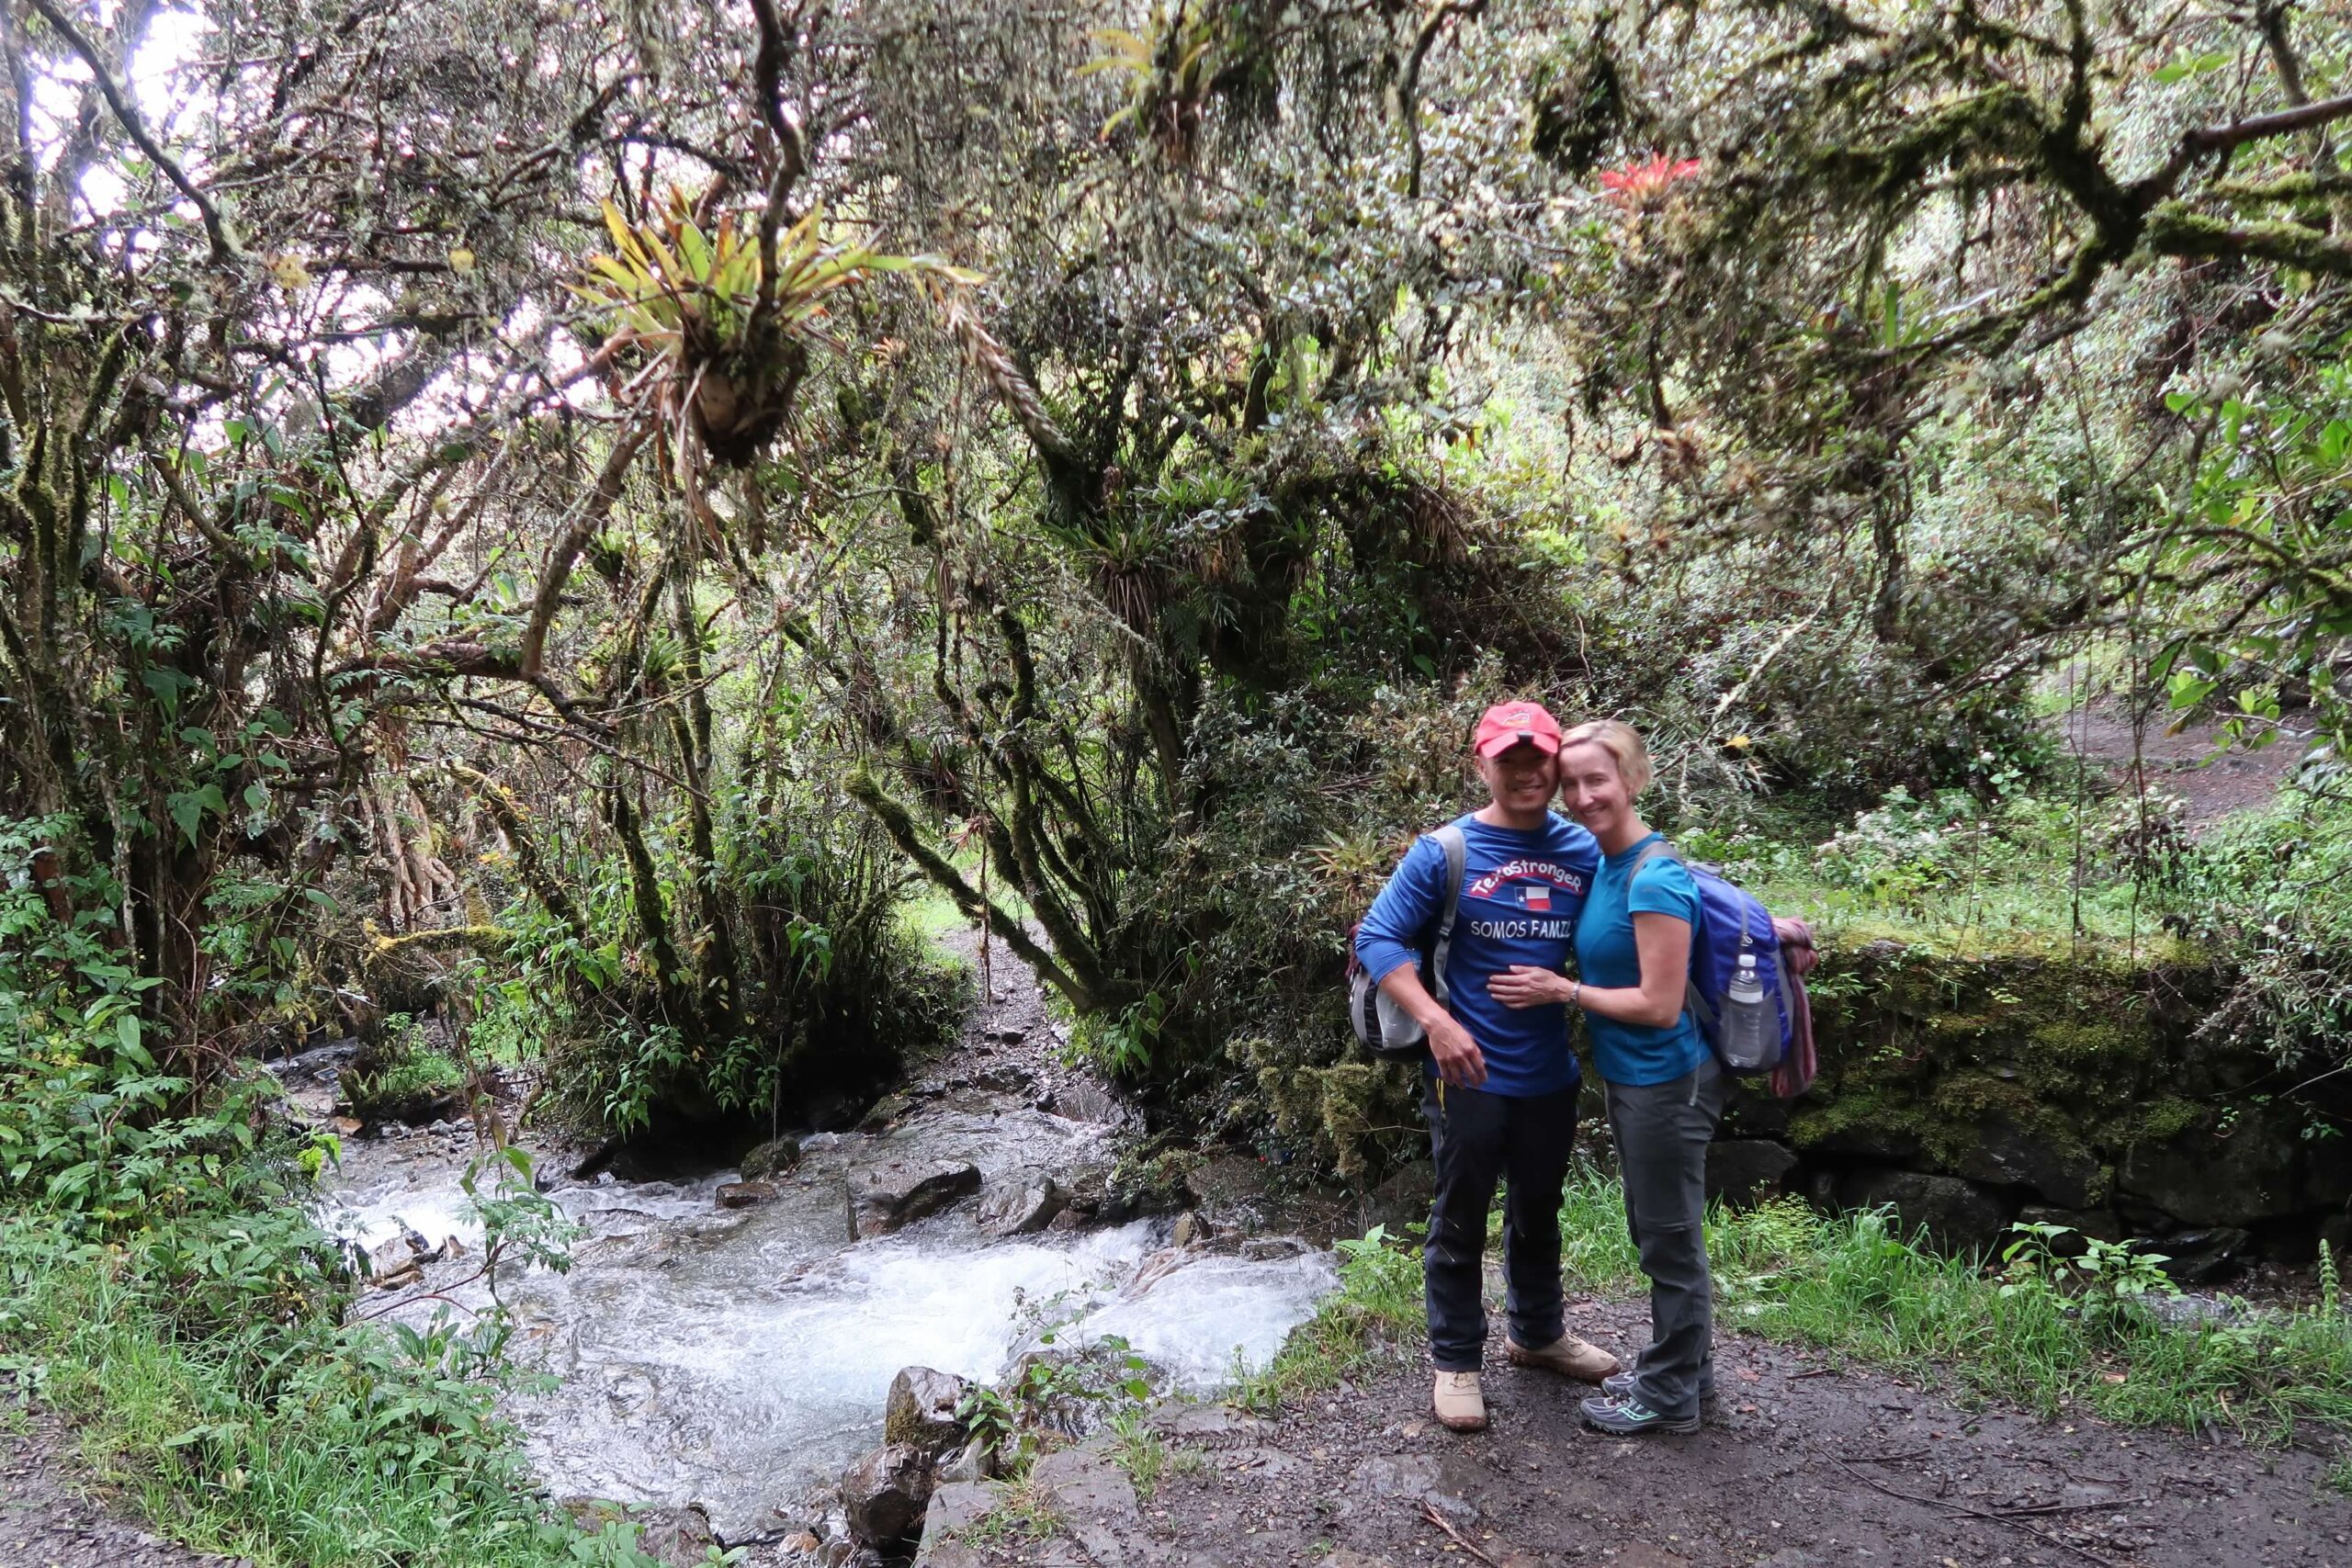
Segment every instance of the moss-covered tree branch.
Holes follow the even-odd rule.
[[[1093,1011],[1097,1004],[1096,993],[1075,978],[1051,952],[1032,938],[1019,919],[972,887],[958,869],[927,841],[905,807],[888,796],[870,773],[861,768],[845,782],[846,792],[879,823],[894,844],[953,900],[966,917],[977,922],[986,919],[989,930],[1081,1012]]]

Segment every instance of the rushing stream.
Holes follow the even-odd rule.
[[[976,1223],[973,1198],[887,1236],[851,1242],[844,1184],[851,1171],[887,1160],[967,1160],[981,1169],[984,1190],[1107,1167],[1113,1154],[1108,1128],[1043,1112],[1015,1096],[979,1094],[924,1108],[885,1134],[817,1137],[771,1201],[741,1210],[717,1207],[714,1191],[732,1172],[680,1183],[598,1180],[559,1187],[550,1197],[586,1229],[567,1275],[540,1270],[501,1280],[522,1363],[559,1379],[552,1391],[516,1397],[511,1409],[551,1491],[652,1504],[704,1503],[723,1538],[757,1533],[878,1440],[890,1379],[910,1363],[993,1380],[1053,1328],[1057,1348],[1110,1335],[1123,1338],[1180,1387],[1201,1392],[1229,1380],[1236,1364],[1262,1365],[1335,1280],[1330,1256],[1295,1241],[1262,1239],[1170,1247],[1168,1220],[991,1240]],[[461,1258],[434,1267],[427,1282],[445,1285],[479,1267],[481,1228],[458,1186],[470,1139],[451,1127],[351,1143],[329,1200],[338,1229],[368,1246],[413,1230],[435,1246],[458,1236]],[[399,1314],[422,1319],[433,1307],[422,1300]]]

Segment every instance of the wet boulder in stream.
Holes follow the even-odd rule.
[[[846,1179],[848,1227],[853,1240],[883,1235],[948,1206],[979,1189],[983,1179],[978,1168],[968,1161],[925,1161],[892,1160],[851,1170]]]
[[[840,1487],[847,1525],[856,1539],[879,1547],[894,1547],[912,1540],[919,1533],[934,1485],[933,1461],[923,1450],[907,1443],[890,1443],[853,1461],[842,1477]]]
[[[745,1181],[768,1179],[793,1170],[800,1162],[802,1151],[801,1140],[797,1137],[786,1136],[760,1144],[744,1155],[739,1164],[740,1174]]]
[[[778,1194],[774,1184],[765,1180],[752,1179],[721,1184],[715,1189],[714,1197],[715,1203],[721,1209],[737,1209],[750,1207],[771,1201]]]
[[[1043,1231],[1068,1205],[1070,1197],[1050,1175],[1013,1179],[985,1193],[977,1218],[981,1232],[998,1239]]]
[[[987,1560],[978,1549],[962,1543],[961,1537],[989,1516],[1003,1499],[1008,1488],[993,1481],[951,1482],[941,1485],[931,1499],[924,1525],[921,1548],[915,1559],[916,1568],[978,1568]]]
[[[956,1411],[971,1385],[963,1377],[924,1367],[910,1366],[899,1371],[891,1382],[886,1405],[885,1436],[888,1442],[914,1447],[935,1458],[963,1440],[963,1428]]]

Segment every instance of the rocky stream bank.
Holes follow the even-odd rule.
[[[1298,1213],[1268,1201],[1250,1159],[1156,1165],[1137,1158],[1132,1113],[1108,1088],[1066,1065],[1031,976],[1000,949],[961,1042],[845,1126],[790,1133],[738,1156],[666,1149],[658,1166],[626,1149],[533,1148],[544,1195],[580,1229],[567,1270],[482,1266],[483,1228],[459,1183],[477,1150],[470,1123],[354,1128],[324,1201],[333,1224],[370,1258],[374,1279],[358,1314],[413,1323],[482,1306],[493,1283],[513,1321],[515,1359],[548,1383],[507,1401],[540,1483],[589,1520],[624,1510],[642,1522],[664,1561],[699,1562],[711,1543],[749,1549],[749,1561],[837,1564],[911,1545],[936,1481],[993,1469],[985,1449],[956,1456],[955,1406],[974,1385],[1019,1384],[1068,1438],[1089,1431],[1105,1381],[1202,1394],[1269,1359],[1337,1280],[1328,1244],[1337,1216]],[[311,1052],[279,1068],[298,1108],[332,1118],[347,1045]]]
[[[1957,1410],[1902,1385],[1741,1341],[1708,1433],[1641,1458],[1576,1427],[1573,1389],[1515,1371],[1494,1379],[1497,1431],[1464,1441],[1427,1424],[1424,1375],[1411,1359],[1267,1423],[1176,1397],[1115,1443],[1089,1396],[1141,1371],[1154,1397],[1203,1394],[1270,1356],[1334,1280],[1329,1239],[1416,1218],[1426,1189],[1410,1167],[1362,1200],[1271,1194],[1260,1162],[1238,1153],[1141,1160],[1133,1113],[1107,1088],[1066,1066],[1030,976],[1001,953],[959,1044],[849,1123],[650,1166],[626,1151],[537,1146],[541,1187],[581,1231],[570,1271],[497,1270],[522,1361],[554,1381],[511,1404],[541,1483],[587,1519],[628,1512],[665,1562],[692,1563],[720,1544],[752,1564],[870,1564],[915,1552],[944,1568],[1004,1563],[1329,1563],[1367,1568],[1446,1555],[1503,1564],[2303,1561],[2351,1565],[2345,1511],[2307,1457]],[[2092,1235],[2157,1236],[2192,1280],[2307,1259],[2321,1238],[2344,1245],[2352,1165],[2306,1132],[2309,1108],[2274,1096],[2276,1065],[2212,1050],[2194,1036],[2211,977],[2167,949],[2143,960],[2016,950],[1957,959],[1885,942],[1856,943],[1825,969],[1822,1083],[1794,1106],[1744,1099],[1712,1154],[1710,1186],[1738,1200],[1785,1190],[1830,1204],[1886,1203],[1951,1247],[1990,1245],[2013,1220],[2050,1219]],[[353,1128],[327,1205],[376,1273],[359,1314],[414,1321],[484,1304],[481,1224],[459,1184],[477,1146],[470,1123]],[[982,1385],[1027,1386],[1066,1445],[1009,1489],[956,1406]],[[277,1065],[300,1111],[333,1120],[347,1043]],[[1585,1303],[1583,1331],[1623,1348],[1637,1331],[1623,1303]],[[37,1436],[28,1473],[50,1478],[34,1506],[57,1512],[53,1438]],[[57,1527],[138,1540],[99,1515]]]

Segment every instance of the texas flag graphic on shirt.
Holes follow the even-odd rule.
[[[1524,908],[1532,912],[1549,912],[1552,907],[1551,890],[1549,886],[1542,884],[1531,884],[1521,886],[1521,900]]]

